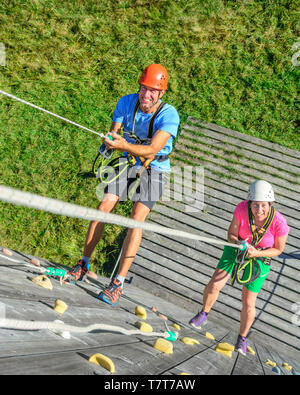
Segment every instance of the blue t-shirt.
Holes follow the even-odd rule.
[[[173,140],[177,135],[179,123],[179,116],[175,108],[169,104],[165,104],[163,108],[155,118],[153,125],[153,137],[157,130],[162,130],[170,134],[170,137],[167,143],[156,155],[166,155],[171,152]],[[124,133],[123,137],[130,143],[135,143],[134,139],[129,137],[126,132],[131,133],[133,128],[133,112],[138,98],[138,94],[130,94],[122,97],[117,104],[113,116],[113,121],[115,122],[122,123],[124,127]],[[148,127],[149,123],[154,113],[144,113],[138,108],[135,119],[134,132],[140,139],[147,139]],[[157,160],[153,160],[150,165],[158,170],[163,172],[171,170],[169,158],[167,160],[160,162]],[[136,166],[141,166],[140,160],[137,160]]]

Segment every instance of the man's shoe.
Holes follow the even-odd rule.
[[[237,339],[236,345],[235,346],[235,350],[239,352],[243,355],[246,356],[247,350],[247,344],[246,339],[239,335]]]
[[[90,265],[85,263],[84,262],[82,259],[80,259],[75,266],[75,267],[70,270],[69,273],[71,276],[71,281],[82,281],[87,272],[88,272],[89,268]]]
[[[116,305],[122,293],[122,282],[117,280],[115,277],[111,282],[109,286],[101,292],[98,296],[99,299],[111,305]]]
[[[199,312],[196,316],[192,318],[189,322],[190,325],[197,329],[201,329],[201,325],[205,325],[207,322],[207,314],[204,312]]]

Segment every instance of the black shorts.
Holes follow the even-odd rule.
[[[118,170],[116,169],[114,173],[115,177],[109,177],[115,180],[106,185],[104,192],[116,195],[120,197],[120,201],[125,201],[129,198],[134,202],[141,202],[151,210],[157,201],[161,198],[165,184],[167,180],[165,173],[150,167],[144,170],[139,179],[137,176],[139,169],[134,166],[129,167],[118,176]]]

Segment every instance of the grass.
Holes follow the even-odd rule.
[[[165,100],[177,107],[183,125],[189,115],[295,149],[300,151],[300,140],[296,129],[297,109],[296,97],[299,69],[291,63],[292,45],[299,40],[299,16],[296,1],[267,1],[241,0],[237,1],[171,0],[109,0],[105,1],[11,0],[0,3],[0,41],[6,45],[6,66],[0,66],[0,83],[1,89],[100,132],[108,130],[115,105],[120,96],[138,90],[137,80],[143,68],[149,63],[158,62],[164,64],[170,74],[170,84]],[[90,207],[97,206],[96,180],[87,176],[100,143],[97,137],[9,99],[0,96],[0,144],[1,156],[0,175],[1,183],[35,193]],[[87,227],[85,222],[0,203],[1,211],[0,244],[68,265],[73,264],[80,257]],[[123,234],[120,227],[108,225],[103,239],[99,244],[93,263],[100,272],[106,274],[110,266],[104,266],[116,259]],[[118,207],[117,213],[129,215],[131,204],[127,203]]]

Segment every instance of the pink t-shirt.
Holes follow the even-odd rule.
[[[279,212],[275,211],[274,220],[261,241],[257,246],[263,248],[269,248],[273,247],[276,238],[288,234],[290,229],[284,217]],[[250,243],[252,239],[252,236],[249,225],[248,212],[248,202],[247,200],[238,204],[235,209],[233,214],[236,219],[240,224],[239,233],[239,237],[243,240],[248,239],[248,243]]]

